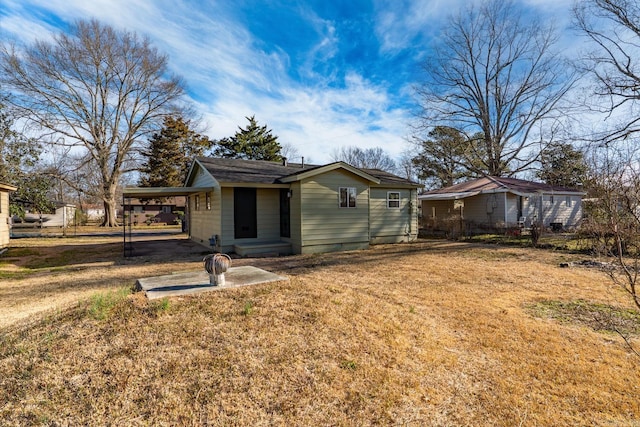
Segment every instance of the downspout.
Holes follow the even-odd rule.
[[[368,190],[367,192],[368,198],[367,202],[368,204],[368,244],[371,244],[371,185],[369,182],[367,186]]]
[[[126,223],[125,206],[126,208],[125,201],[125,196],[123,191],[122,197],[122,201],[123,219],[122,227],[123,227],[122,231],[123,235],[123,257],[126,257]]]
[[[409,242],[411,238],[413,219],[413,205],[414,207],[413,191],[415,190],[409,189],[409,197],[407,209],[408,213],[408,226],[406,235],[408,240]]]
[[[507,192],[504,192],[504,217],[505,227],[509,227],[508,218],[508,204],[507,206],[508,201],[507,196]]]

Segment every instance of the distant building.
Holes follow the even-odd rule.
[[[530,227],[533,222],[539,222],[544,226],[557,230],[576,227],[582,219],[582,198],[585,193],[579,190],[512,178],[494,177],[484,177],[424,193],[418,197],[422,206],[422,228],[437,230],[447,228],[447,222],[456,222],[471,232],[513,227]]]
[[[126,199],[123,209],[126,215],[131,215],[131,220],[132,224],[143,224],[148,222],[153,223],[162,223],[170,225],[179,223],[180,216],[175,213],[180,212],[185,213],[186,197],[182,196],[171,196],[159,200],[149,199],[138,199],[136,198]]]
[[[100,221],[104,219],[105,213],[104,204],[91,204],[89,205],[84,205],[84,212],[86,215],[88,221]]]
[[[50,213],[36,213],[27,211],[24,218],[14,216],[13,223],[15,228],[22,228],[38,226],[39,227],[61,227],[65,228],[74,224],[76,208],[75,205],[62,202],[53,202],[55,207],[54,211]]]

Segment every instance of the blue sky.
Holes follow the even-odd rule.
[[[313,1],[274,1],[116,0],[0,0],[0,37],[24,42],[50,38],[52,33],[63,31],[77,18],[96,18],[115,27],[134,31],[148,36],[159,50],[169,55],[172,70],[185,78],[189,94],[206,126],[205,133],[214,139],[229,136],[247,123],[245,116],[254,115],[260,124],[267,124],[283,143],[291,145],[308,161],[319,163],[331,161],[331,154],[341,146],[381,147],[395,158],[408,148],[406,141],[414,107],[412,88],[421,78],[419,63],[439,34],[439,27],[448,16],[468,4],[465,0]],[[553,19],[564,35],[560,42],[567,49],[574,49],[575,38],[568,30],[571,0],[520,0],[533,13],[538,13],[545,19]]]

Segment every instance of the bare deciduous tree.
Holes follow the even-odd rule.
[[[432,56],[423,63],[426,80],[417,90],[422,110],[419,116],[418,135],[423,135],[435,126],[453,127],[464,132],[468,140],[479,132],[481,136],[468,156],[480,162],[470,161],[466,167],[474,173],[498,176],[512,174],[529,167],[536,159],[542,141],[550,141],[550,135],[542,135],[557,125],[559,102],[572,86],[574,80],[562,58],[554,49],[556,38],[554,29],[529,16],[523,17],[519,8],[511,2],[499,0],[489,0],[478,6],[472,6],[449,19]]]
[[[597,104],[596,108],[610,117],[615,112],[620,112],[623,116],[613,131],[606,131],[601,135],[596,135],[597,139],[608,141],[624,139],[631,134],[640,132],[640,118],[634,108],[640,100],[640,4],[635,0],[589,0],[576,2],[574,12],[577,28],[595,44],[596,48],[590,47],[589,52],[583,59],[582,64],[596,81],[595,93],[600,100],[606,100],[605,104]]]
[[[104,226],[116,226],[116,189],[122,174],[126,171],[137,144],[142,143],[148,133],[159,126],[166,115],[176,111],[176,102],[183,93],[183,84],[178,77],[170,76],[167,67],[167,58],[150,45],[149,40],[134,33],[116,30],[95,20],[76,22],[69,32],[55,35],[52,42],[38,41],[18,51],[14,46],[3,46],[0,52],[0,82],[9,92],[8,101],[17,113],[44,133],[43,138],[55,143],[83,149],[87,154],[87,159],[100,174],[100,193],[105,209]]]
[[[583,224],[583,232],[589,233],[594,240],[593,248],[596,253],[613,261],[605,270],[612,281],[629,295],[638,310],[640,309],[640,150],[632,146],[619,147],[604,144],[592,149],[591,165],[587,184],[591,197],[588,207],[588,215]]]
[[[334,161],[342,161],[346,163],[359,168],[378,169],[392,173],[394,173],[396,168],[395,162],[382,148],[377,147],[366,149],[362,149],[358,147],[349,146],[338,149],[335,149],[331,155],[331,159]]]

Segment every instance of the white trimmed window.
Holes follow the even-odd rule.
[[[211,210],[211,193],[206,193],[205,198],[206,210]]]
[[[344,208],[356,208],[356,199],[357,195],[355,187],[339,187],[339,207]]]
[[[200,196],[198,195],[196,195],[194,201],[194,210],[198,211],[200,208]]]
[[[387,208],[390,209],[399,209],[400,207],[400,192],[387,192]]]

